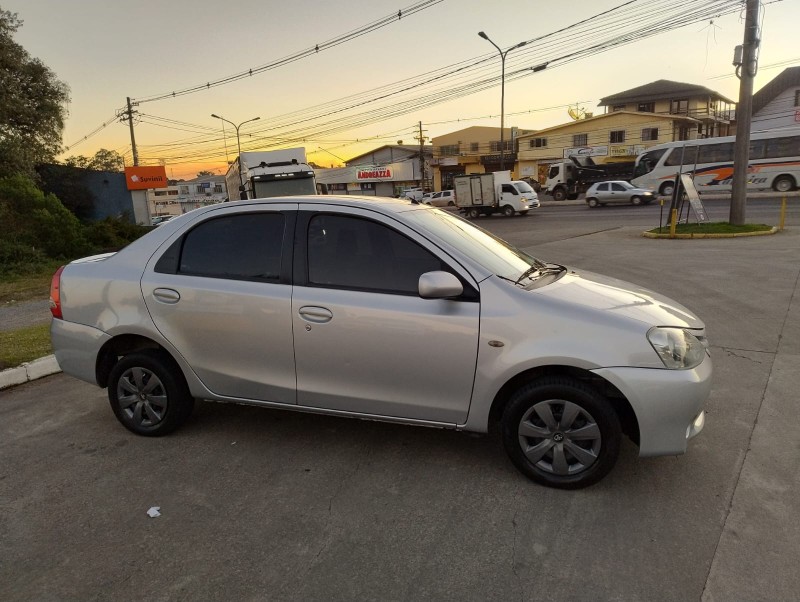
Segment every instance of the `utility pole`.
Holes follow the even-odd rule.
[[[424,150],[424,143],[425,139],[424,132],[425,130],[422,129],[422,123],[420,120],[418,123],[419,132],[417,137],[416,137],[419,141],[419,152],[420,174],[420,187],[424,188],[424,184],[426,179],[425,167]]]
[[[736,111],[737,131],[734,152],[734,164],[732,194],[729,223],[736,225],[745,224],[746,201],[752,109],[753,81],[757,70],[757,51],[760,41],[758,37],[758,13],[760,0],[747,0],[743,41],[740,64],[737,51],[734,61],[740,81],[739,100]]]
[[[129,125],[133,160],[133,165],[138,166],[139,164],[138,153],[135,140],[133,118],[135,111],[133,111],[133,106],[137,106],[139,103],[132,103],[130,97],[127,97],[127,110],[123,111],[121,119],[124,121],[127,120]]]

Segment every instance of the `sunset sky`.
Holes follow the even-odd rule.
[[[0,7],[17,13],[25,23],[14,38],[70,86],[71,100],[63,143],[70,148],[61,157],[92,154],[101,147],[116,150],[132,163],[128,126],[114,118],[129,97],[141,100],[202,85],[269,64],[320,44],[320,52],[235,82],[192,93],[141,103],[135,129],[141,164],[165,162],[170,178],[190,178],[203,168],[222,174],[236,152],[236,135],[227,124],[224,139],[220,121],[211,117],[213,112],[237,123],[259,116],[259,120],[241,127],[243,150],[281,146],[305,146],[311,160],[327,167],[381,145],[399,141],[413,145],[419,120],[429,137],[476,125],[499,126],[500,85],[438,104],[423,106],[422,95],[442,98],[460,85],[470,85],[468,66],[486,58],[484,76],[500,74],[498,51],[476,33],[483,30],[503,49],[525,40],[529,44],[508,54],[506,75],[525,69],[530,75],[506,84],[506,125],[536,130],[568,121],[567,106],[578,103],[588,111],[598,111],[597,102],[602,97],[662,78],[703,85],[737,101],[739,84],[731,65],[734,47],[743,40],[743,13],[711,18],[571,62],[559,61],[535,74],[529,68],[550,57],[564,57],[592,40],[609,37],[639,22],[656,21],[664,0],[628,2],[627,11],[650,5],[653,14],[620,13],[619,22],[589,21],[578,34],[562,33],[537,44],[534,40],[619,5],[625,0],[546,2],[530,0],[442,0],[373,31],[325,49],[324,44],[422,2],[411,0],[349,0],[345,2],[238,0],[222,3],[205,0],[142,0],[132,3],[109,0],[0,0]],[[764,0],[762,35],[756,90],[789,66],[800,65],[800,48],[796,42],[800,0]],[[462,70],[424,86],[411,87],[423,73],[443,74],[446,66]],[[394,103],[403,100],[413,108],[400,115]]]

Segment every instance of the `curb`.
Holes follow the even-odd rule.
[[[776,234],[778,231],[778,227],[773,227],[769,230],[751,232],[729,233],[693,233],[675,234],[675,235],[655,233],[647,231],[643,232],[642,236],[646,238],[657,239],[689,239],[730,238],[760,236]]]
[[[54,355],[50,355],[23,364],[17,367],[0,371],[0,390],[21,384],[60,372],[61,370]]]

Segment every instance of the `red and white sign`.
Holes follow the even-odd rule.
[[[393,175],[391,168],[383,167],[375,167],[377,168],[361,169],[357,170],[357,180],[361,181],[364,180],[391,179]]]
[[[127,187],[128,190],[140,190],[160,188],[164,188],[168,186],[168,182],[164,166],[136,166],[134,167],[125,167],[125,172]]]

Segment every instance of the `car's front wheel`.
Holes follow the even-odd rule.
[[[110,375],[108,386],[108,397],[113,411],[119,421],[128,429],[137,434],[148,436],[159,436],[168,434],[183,424],[190,416],[194,406],[194,401],[183,376],[174,361],[165,352],[153,350],[143,350],[124,356],[115,366]]]
[[[515,210],[513,206],[509,205],[505,205],[503,208],[503,215],[507,217],[513,217],[515,214]]]
[[[618,456],[622,432],[618,416],[605,398],[589,386],[573,378],[553,376],[538,379],[522,387],[511,397],[502,417],[502,435],[505,449],[513,463],[522,473],[539,484],[564,489],[577,489],[597,483],[613,468]]]

